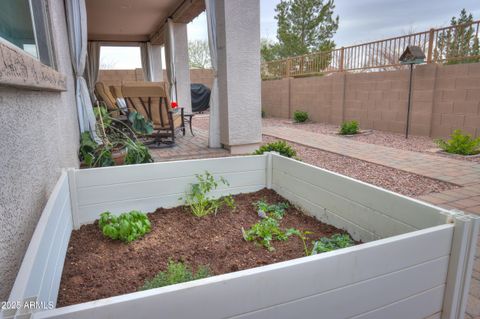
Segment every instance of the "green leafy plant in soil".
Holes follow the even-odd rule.
[[[283,203],[269,204],[263,200],[260,200],[255,203],[259,217],[263,218],[268,217],[273,217],[277,219],[282,219],[285,213],[287,208],[289,207],[288,203]]]
[[[480,153],[480,137],[474,139],[470,134],[465,134],[460,130],[455,130],[451,135],[449,140],[445,141],[445,140],[440,139],[436,141],[437,145],[446,152],[449,153],[464,155],[474,155]]]
[[[128,119],[130,122],[133,129],[137,134],[144,135],[149,135],[153,133],[154,127],[153,129],[153,124],[151,121],[147,121],[143,115],[135,111],[129,113]]]
[[[148,148],[142,143],[133,141],[134,140],[129,140],[125,142],[126,148],[127,153],[124,162],[126,165],[133,164],[149,163],[153,162],[153,160],[150,153]]]
[[[276,141],[261,146],[259,149],[254,152],[254,155],[260,155],[265,153],[266,152],[278,152],[280,155],[291,158],[296,158],[296,151],[289,145],[284,141]]]
[[[359,132],[359,124],[358,122],[353,120],[354,121],[347,121],[342,123],[340,129],[339,133],[342,135],[351,135],[358,134]]]
[[[219,208],[225,205],[235,211],[235,203],[233,197],[230,195],[216,199],[209,195],[210,193],[218,188],[220,184],[229,186],[229,182],[222,177],[215,179],[213,175],[206,171],[203,175],[199,174],[195,175],[198,183],[190,184],[190,189],[186,194],[184,199],[185,203],[189,208],[192,214],[198,217],[202,217],[217,212]]]
[[[330,237],[323,237],[318,240],[314,242],[312,250],[311,255],[332,251],[338,249],[349,247],[354,245],[355,243],[348,234],[335,234]]]
[[[130,212],[115,216],[109,212],[105,212],[100,215],[99,226],[104,236],[105,236],[114,240],[120,240],[127,243],[131,242],[143,236],[151,231],[151,224],[146,214],[139,211],[130,211]]]
[[[294,121],[297,123],[303,123],[307,121],[309,117],[309,116],[308,112],[302,111],[295,111],[293,115]]]
[[[276,240],[283,241],[288,239],[293,234],[292,230],[287,230],[285,231],[280,228],[279,221],[272,217],[266,217],[252,226],[251,228],[246,230],[243,227],[242,230],[243,238],[247,241],[252,241],[264,247],[270,251],[274,251],[275,249],[272,245],[272,241]]]
[[[169,261],[166,271],[159,272],[155,277],[146,281],[143,286],[138,289],[141,290],[145,290],[162,287],[166,286],[190,281],[209,277],[211,274],[209,268],[206,266],[200,266],[195,273],[188,267],[184,264],[180,262],[174,262],[170,260]]]

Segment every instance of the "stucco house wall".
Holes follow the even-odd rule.
[[[79,136],[75,102],[74,83],[68,45],[64,5],[62,1],[48,0],[48,5],[53,33],[52,37],[58,71],[67,77],[67,91],[62,93],[31,90],[0,86],[0,252],[0,300],[6,300],[8,296],[39,217],[62,169],[66,167],[78,167],[77,153]]]

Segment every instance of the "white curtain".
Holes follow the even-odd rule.
[[[96,119],[95,118],[87,84],[83,76],[85,69],[87,50],[87,15],[86,11],[85,0],[65,0],[66,8],[68,36],[71,58],[75,77],[76,91],[76,99],[80,132],[90,131],[93,139],[100,143],[101,141],[98,137],[95,130]]]
[[[87,48],[87,59],[85,72],[85,76],[90,95],[92,102],[96,102],[96,98],[94,93],[95,85],[98,80],[99,69],[100,51],[100,43],[96,41],[89,41]]]
[[[152,81],[152,76],[150,58],[150,53],[151,49],[149,48],[150,46],[150,42],[142,42],[140,44],[141,58],[141,62],[145,81]]]
[[[165,54],[167,74],[170,90],[170,96],[172,101],[177,101],[176,79],[175,60],[174,62],[175,56],[174,31],[174,24],[172,19],[168,19],[166,24],[165,45]]]
[[[163,81],[162,57],[162,46],[160,45],[152,45],[150,42],[148,46],[150,62],[151,77],[151,81],[155,82],[159,82]]]
[[[215,0],[205,0],[208,32],[210,54],[211,58],[211,65],[214,75],[214,77],[211,91],[210,104],[210,116],[209,139],[209,147],[213,148],[217,148],[221,147],[220,138],[220,127],[219,104],[217,69],[218,58],[217,53],[218,46],[217,41],[216,18],[216,13]]]

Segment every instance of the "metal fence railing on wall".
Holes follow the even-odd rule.
[[[396,70],[404,67],[397,61],[408,45],[420,46],[427,56],[426,63],[445,63],[449,64],[480,61],[479,38],[479,32],[480,20],[471,23],[434,29],[427,31],[340,48],[324,52],[317,52],[285,59],[262,63],[261,70],[263,80],[287,77],[308,76],[334,72],[349,71],[363,72],[377,70]]]

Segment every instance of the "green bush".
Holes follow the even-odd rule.
[[[295,123],[302,123],[308,120],[309,117],[308,112],[302,111],[295,111],[293,115]]]
[[[139,211],[131,211],[128,213],[123,213],[117,217],[109,212],[105,212],[100,215],[99,226],[102,231],[103,235],[114,240],[120,240],[129,243],[141,237],[151,231],[151,224],[146,214]]]
[[[254,155],[260,155],[266,152],[278,152],[280,155],[291,158],[295,158],[296,156],[296,151],[289,145],[284,141],[276,141],[261,146],[259,149],[254,152]]]
[[[153,160],[150,153],[148,148],[144,144],[140,142],[136,142],[132,140],[128,140],[125,142],[127,155],[126,153],[124,164],[125,163],[126,165],[135,164],[150,163],[154,161]]]
[[[480,153],[480,138],[473,139],[471,135],[467,134],[463,134],[462,130],[455,130],[451,135],[449,140],[445,141],[440,139],[436,141],[437,144],[440,148],[449,153],[464,155],[474,155]]]
[[[313,248],[311,253],[312,255],[320,253],[327,252],[338,249],[352,246],[355,244],[348,234],[335,234],[330,237],[323,237],[319,240],[314,242]]]
[[[341,126],[339,133],[342,135],[351,135],[358,134],[359,132],[359,124],[358,122],[353,120],[354,121],[347,121],[342,123]]]
[[[145,290],[162,287],[166,286],[190,281],[209,277],[211,275],[208,267],[204,266],[200,266],[195,274],[186,266],[180,262],[176,263],[170,260],[168,264],[167,270],[163,272],[159,272],[153,279],[147,280],[144,284],[139,290]]]

